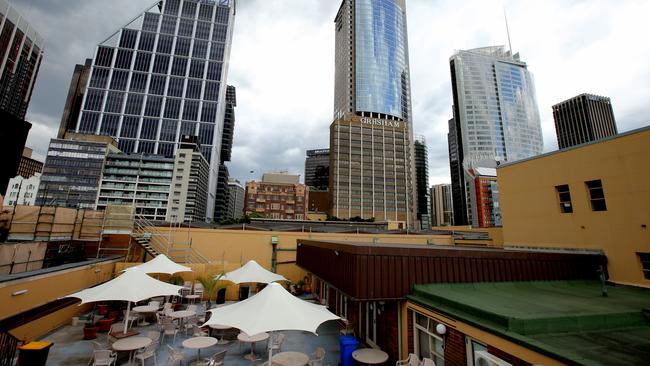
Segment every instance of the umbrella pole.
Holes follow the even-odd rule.
[[[128,321],[130,313],[130,301],[127,301],[127,310],[125,315],[125,319],[124,322],[125,322],[124,327],[123,334],[126,334],[127,332]]]
[[[273,337],[273,332],[269,332],[269,340],[268,347],[269,351],[268,362],[268,366],[272,366],[272,354],[273,344],[273,340],[272,335]]]

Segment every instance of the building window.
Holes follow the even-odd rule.
[[[377,321],[377,302],[367,302],[366,307],[366,341],[372,346],[376,346],[377,334],[377,329],[376,325]]]
[[[429,358],[433,360],[437,366],[444,366],[444,357],[443,340],[436,332],[436,326],[438,322],[423,315],[418,313],[414,313],[414,334],[415,354],[421,358]]]
[[[591,204],[592,211],[605,211],[607,210],[605,198],[601,180],[594,180],[590,181],[586,181],[585,183],[588,191]]]
[[[573,212],[571,200],[570,190],[568,185],[560,185],[555,187],[560,205],[560,211],[563,213],[571,213]]]
[[[645,279],[646,279],[650,280],[650,253],[637,253],[638,256],[640,260],[643,274]]]

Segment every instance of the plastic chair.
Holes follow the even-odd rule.
[[[278,334],[274,337],[273,338],[270,346],[272,350],[280,350],[285,337],[285,334],[281,333],[279,334]]]
[[[146,336],[151,339],[152,339],[153,343],[158,344],[160,340],[160,332],[154,331],[148,331]]]
[[[310,359],[308,363],[309,366],[322,366],[322,363],[325,357],[326,352],[324,348],[322,347],[318,347],[314,353],[315,358],[314,359]]]
[[[419,365],[424,366],[436,366],[434,361],[432,359],[428,358],[423,358],[421,364]]]
[[[410,353],[406,360],[399,360],[396,362],[396,366],[419,366],[421,362],[419,358],[416,354]]]
[[[177,333],[178,333],[178,330],[175,324],[171,323],[167,324],[164,324],[162,339],[162,343],[163,342],[166,335],[172,336],[173,334],[173,342],[175,342],[175,338]]]
[[[170,361],[172,361],[172,364],[176,362],[178,360],[181,365],[183,360],[184,362],[185,357],[184,355],[168,344],[167,346],[169,350],[169,355],[166,364]]]
[[[93,366],[110,366],[115,364],[117,357],[116,353],[109,350],[93,350]]]
[[[137,351],[136,352],[134,358],[142,361],[142,366],[146,365],[145,364],[145,360],[152,357],[154,358],[154,365],[158,364],[157,363],[156,358],[157,343],[153,342],[155,343],[152,343],[148,346],[144,348]]]
[[[204,330],[200,327],[198,325],[194,325],[192,329],[193,329],[193,334],[192,332],[193,337],[195,337],[208,336],[208,332]]]
[[[214,354],[208,361],[207,366],[220,366],[224,365],[224,362],[227,350],[223,350]]]

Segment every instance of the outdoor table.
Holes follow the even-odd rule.
[[[243,332],[241,332],[237,337],[239,341],[247,343],[251,343],[251,352],[243,357],[249,360],[253,361],[257,359],[257,355],[254,354],[254,347],[256,342],[267,340],[269,338],[269,334],[264,332],[265,333],[261,333],[251,336],[250,336]]]
[[[112,344],[112,348],[116,351],[130,351],[129,360],[127,365],[133,365],[133,356],[135,350],[149,346],[153,342],[151,338],[139,336],[135,336],[118,340]]]
[[[212,329],[219,330],[227,330],[233,328],[233,327],[225,325],[213,324],[212,324],[208,326]],[[224,338],[223,334],[221,334],[221,338],[218,342],[218,344],[226,344],[229,342],[223,339]]]
[[[386,362],[388,359],[388,354],[385,352],[377,349],[369,348],[362,348],[364,349],[359,349],[353,352],[352,356],[356,361],[367,364],[380,364]]]
[[[158,309],[154,306],[145,305],[143,306],[138,306],[131,309],[133,312],[146,314],[149,313],[155,313]],[[150,324],[145,319],[143,314],[142,318],[142,322],[141,320],[140,325],[145,326]]]
[[[187,310],[183,310],[179,311],[175,311],[170,313],[169,316],[175,319],[180,319],[180,324],[182,327],[184,318],[185,318],[197,315],[195,311]]]
[[[193,349],[198,349],[197,361],[201,360],[200,359],[200,355],[201,349],[206,348],[212,347],[218,343],[218,339],[211,337],[205,337],[203,336],[199,337],[195,337],[187,339],[182,342],[183,347]]]
[[[309,357],[305,354],[300,352],[283,352],[272,355],[272,362],[275,363],[280,364],[284,366],[302,366],[306,365],[309,361]]]
[[[202,296],[193,294],[189,294],[184,296],[188,301],[188,303],[194,303],[195,301],[196,300],[200,298]]]

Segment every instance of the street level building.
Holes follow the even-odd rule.
[[[43,163],[32,158],[33,149],[25,147],[20,162],[18,170],[18,174],[24,178],[28,178],[33,176],[38,173],[42,173]]]
[[[539,112],[536,99],[534,82],[525,62],[521,61],[519,54],[513,54],[502,46],[457,51],[450,59],[450,63],[453,97],[453,118],[450,122],[449,145],[455,220],[456,225],[477,225],[476,206],[478,202],[473,201],[471,192],[475,191],[472,177],[468,176],[468,170],[480,167],[495,169],[499,164],[528,158],[542,153],[543,142]]]
[[[226,87],[235,11],[235,0],[204,1],[190,0],[164,0],[155,2],[133,20],[99,43],[93,57],[91,75],[88,81],[80,115],[75,128],[77,132],[111,136],[117,139],[120,150],[126,153],[153,154],[173,158],[179,148],[180,137],[184,135],[198,136],[203,155],[210,163],[210,177],[207,215],[212,219],[219,170],[223,124],[226,102]]]
[[[101,183],[96,205],[98,210],[105,210],[107,205],[123,205],[135,207],[135,213],[151,220],[166,220],[169,193],[174,169],[174,159],[161,156],[141,154],[127,154],[118,152],[108,154],[101,179]]]
[[[417,200],[414,183],[413,139],[407,30],[405,0],[343,0],[335,18],[335,80],[334,121],[330,127],[330,214],[343,219],[357,217],[382,221],[400,221],[411,227],[415,226]]]
[[[173,185],[171,188],[167,214],[167,221],[172,222],[205,222],[206,218],[209,168],[209,164],[201,152],[200,147],[195,136],[182,136],[180,147],[175,158],[173,174]]]
[[[416,185],[417,189],[417,216],[421,229],[426,230],[431,229],[431,215],[430,210],[431,202],[431,198],[429,190],[428,177],[428,154],[426,142],[424,136],[417,136],[414,143],[415,159]]]
[[[603,138],[616,135],[618,132],[610,98],[585,93],[552,106],[558,143],[559,148],[562,149],[588,142],[603,139]]]
[[[499,203],[500,198],[496,173],[496,169],[478,167],[468,171],[469,175],[473,177],[473,184],[474,190],[470,193],[471,201],[476,203],[472,208],[475,219],[472,223],[473,226],[483,228],[501,226],[501,213]]]
[[[44,39],[16,9],[4,0],[0,0],[0,119],[2,123],[2,132],[0,138],[0,192],[6,192],[9,180],[17,175],[23,150],[32,123],[24,121],[43,55]]]
[[[304,178],[305,180],[305,184],[311,189],[322,190],[324,191],[328,189],[329,179],[329,168],[330,158],[329,149],[319,149],[315,150],[307,150],[306,153]]]
[[[282,172],[280,173],[264,173],[261,182],[253,181],[246,183],[246,195],[244,213],[248,215],[255,213],[260,214],[267,218],[277,219],[300,220],[306,219],[309,190],[304,184],[299,183],[299,175],[293,175]]]
[[[107,153],[118,151],[114,141],[111,137],[105,136],[86,135],[71,133],[66,133],[66,139],[52,139],[49,146],[36,202],[36,206],[52,206],[95,209],[103,169]]]
[[[454,222],[453,207],[451,191],[451,184],[441,184],[432,186],[431,191],[431,198],[432,206],[431,210],[432,214],[432,222],[433,226],[453,226]]]
[[[27,179],[21,176],[16,176],[9,181],[9,187],[5,195],[6,201],[3,203],[9,206],[20,205],[35,206],[36,198],[38,192],[38,188],[40,183],[40,173],[36,173]]]

